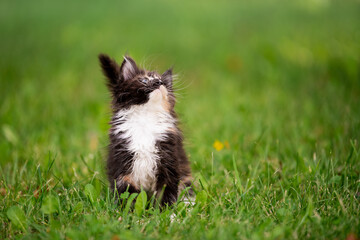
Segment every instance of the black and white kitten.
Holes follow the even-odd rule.
[[[177,201],[179,191],[183,188],[191,185],[191,172],[188,159],[183,147],[183,136],[177,125],[178,120],[174,110],[175,98],[173,93],[172,68],[160,75],[156,72],[140,69],[132,58],[125,57],[120,67],[115,61],[104,54],[100,54],[99,59],[104,74],[107,78],[107,85],[112,96],[112,107],[113,113],[109,135],[110,140],[107,164],[107,172],[110,185],[114,191],[115,187],[120,195],[127,190],[131,193],[144,190],[149,194],[155,194],[160,201],[162,205],[170,205]]]

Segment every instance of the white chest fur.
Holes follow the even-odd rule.
[[[127,150],[134,154],[134,158],[131,175],[132,182],[139,188],[141,187],[147,191],[155,191],[157,167],[159,159],[158,150],[156,146],[156,141],[166,140],[166,134],[169,130],[174,128],[175,120],[163,106],[162,101],[165,100],[161,92],[157,91],[150,94],[150,99],[146,104],[133,106],[129,109],[121,110],[117,113],[117,120],[119,120],[123,123],[114,127],[114,134],[120,138],[128,140]]]

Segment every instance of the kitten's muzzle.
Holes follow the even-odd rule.
[[[163,84],[162,80],[158,79],[154,79],[151,83],[153,87],[157,87],[156,88],[162,85],[163,85]]]
[[[144,92],[147,94],[148,94],[157,89],[159,89],[159,87],[163,85],[164,86],[166,85],[159,79],[152,79],[154,80],[150,80],[152,81],[148,83],[147,87]]]

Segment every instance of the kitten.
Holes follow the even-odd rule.
[[[107,85],[112,97],[112,107],[113,113],[109,135],[110,140],[107,164],[107,172],[111,188],[120,194],[126,191],[132,193],[144,190],[149,194],[155,194],[161,205],[170,205],[177,201],[179,191],[191,185],[191,172],[188,159],[184,150],[182,133],[177,125],[178,121],[174,110],[175,98],[173,91],[173,84],[172,69],[167,70],[161,75],[156,72],[140,69],[132,58],[125,56],[120,67],[116,61],[101,53],[99,58],[102,70],[107,79]]]

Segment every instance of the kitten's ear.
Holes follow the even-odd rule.
[[[100,63],[103,73],[107,78],[108,80],[107,84],[110,90],[111,90],[116,87],[119,81],[120,73],[120,68],[116,61],[112,59],[107,55],[103,54],[99,54],[98,58],[99,58]]]
[[[165,84],[171,87],[172,87],[173,77],[172,70],[173,72],[172,66],[171,68],[167,70],[162,74],[161,79]]]
[[[133,78],[138,74],[140,74],[141,71],[140,70],[137,66],[135,62],[132,58],[128,56],[124,56],[124,60],[121,65],[120,70],[121,79],[122,79],[125,81],[129,80]]]

